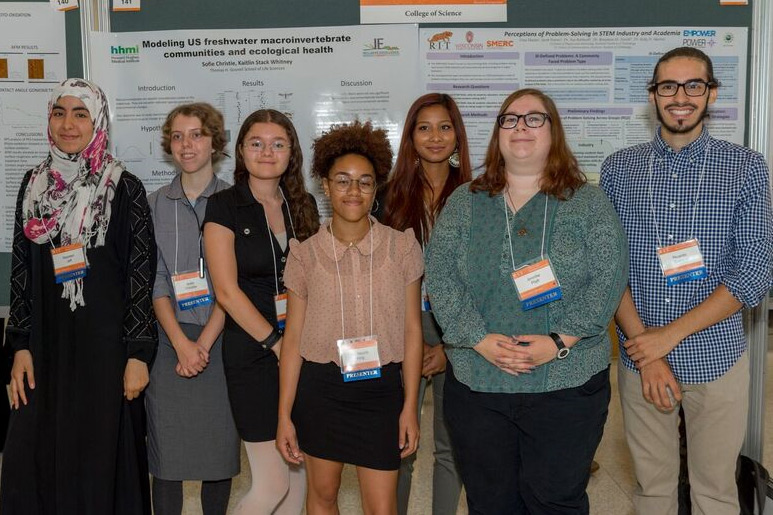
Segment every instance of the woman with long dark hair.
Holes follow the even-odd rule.
[[[278,363],[286,312],[286,293],[283,277],[290,239],[306,240],[320,227],[314,198],[306,192],[302,170],[302,153],[294,126],[285,115],[275,110],[267,109],[253,112],[243,123],[235,143],[236,165],[234,174],[235,186],[211,196],[207,209],[204,230],[205,250],[217,299],[226,313],[223,341],[223,358],[229,397],[238,432],[245,443],[252,473],[252,488],[237,507],[237,514],[298,514],[302,509],[305,493],[303,467],[287,465],[275,447],[278,411]]]
[[[398,157],[383,199],[384,203],[382,221],[387,225],[402,231],[411,227],[423,249],[428,241],[435,222],[451,193],[460,185],[472,179],[466,131],[457,105],[448,94],[431,93],[419,97],[411,106],[406,117]],[[432,308],[422,282],[422,322],[424,345],[424,353],[418,406],[420,410],[428,381],[432,381],[434,406],[434,421],[433,514],[455,513],[461,490],[461,482],[454,459],[450,441],[442,412],[446,359],[442,343],[442,334],[432,313]],[[407,514],[413,468],[416,457],[415,453],[402,461],[398,480],[398,512],[402,515]]]

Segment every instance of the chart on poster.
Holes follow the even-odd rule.
[[[499,107],[508,94],[520,88],[534,87],[543,90],[556,102],[572,149],[592,182],[597,182],[600,166],[606,156],[618,149],[650,140],[658,123],[648,101],[647,85],[659,56],[674,47],[691,46],[704,50],[712,59],[715,74],[721,83],[717,102],[709,107],[708,125],[714,137],[743,144],[745,124],[747,29],[723,27],[650,27],[615,28],[507,29],[455,28],[421,28],[420,36],[422,80],[425,91],[446,92],[456,99],[464,117],[474,166],[481,165]]]

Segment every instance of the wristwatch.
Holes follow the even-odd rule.
[[[565,358],[570,354],[570,350],[565,344],[559,335],[556,333],[551,332],[549,335],[553,340],[558,348],[557,359],[561,360]]]

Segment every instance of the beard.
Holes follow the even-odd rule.
[[[691,102],[678,103],[674,102],[670,102],[662,107],[656,105],[656,116],[663,129],[674,134],[680,134],[689,133],[699,126],[708,115],[707,110],[708,106],[708,102],[704,103],[702,110],[695,104]],[[696,110],[697,116],[691,121],[684,119],[679,119],[674,122],[668,123],[662,113],[670,107],[690,107]]]

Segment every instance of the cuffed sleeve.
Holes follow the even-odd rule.
[[[305,269],[303,260],[301,243],[295,239],[291,239],[289,243],[290,250],[288,253],[288,257],[284,272],[284,283],[286,288],[305,300],[308,295],[308,291],[305,273]]]
[[[729,258],[733,261],[727,273],[723,276],[722,283],[734,297],[746,307],[754,307],[759,303],[773,286],[773,216],[771,212],[771,204],[769,178],[769,171],[761,154],[754,153],[749,155],[749,161],[745,168],[747,173],[737,201],[732,232],[734,251]]]
[[[453,347],[473,347],[487,335],[485,323],[482,316],[477,309],[471,290],[468,274],[468,261],[471,220],[471,194],[466,184],[456,190],[448,200],[434,228],[426,253],[427,264],[426,273],[426,283],[435,317],[443,330],[443,339],[446,344]]]

